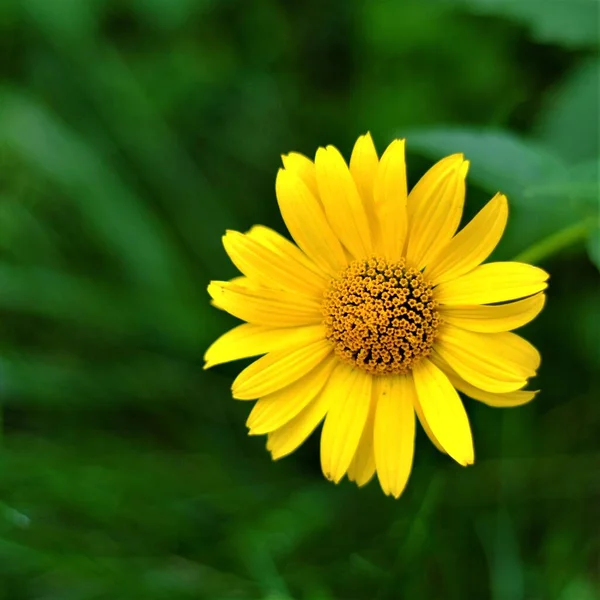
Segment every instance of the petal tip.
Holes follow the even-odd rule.
[[[328,152],[329,148],[332,148],[332,146],[329,146],[325,147],[321,147],[317,148],[317,150],[315,154],[315,165],[319,159],[320,162],[321,161],[326,157]]]
[[[343,471],[340,475],[340,473],[334,473],[333,470],[327,469],[323,469],[323,474],[326,479],[331,482],[337,485],[341,480],[343,477],[345,473]]]
[[[267,449],[269,452],[273,461],[277,461],[283,458],[289,454],[289,452],[280,450],[273,448],[269,441],[268,443],[267,441]]]
[[[463,460],[460,464],[465,467],[471,466],[475,464],[475,459],[474,448],[472,444],[471,447],[467,450],[467,454],[464,456]]]
[[[247,399],[245,398],[244,397],[243,390],[244,388],[242,384],[238,382],[236,377],[236,380],[232,383],[231,388],[231,393],[233,398],[236,399]]]
[[[370,478],[366,480],[359,480],[355,478],[351,478],[349,475],[348,479],[357,485],[357,487],[361,488],[368,484],[370,482],[371,478]]]
[[[222,291],[222,287],[219,282],[215,281],[211,281],[207,287],[207,291],[213,300],[219,292]]]
[[[276,177],[275,184],[276,182],[276,187],[282,183],[284,179],[288,177],[289,173],[284,167],[280,167],[277,172]]]
[[[461,457],[455,456],[451,457],[461,466],[464,467],[468,467],[473,465],[475,461],[474,455],[468,455]]]
[[[254,392],[252,384],[248,385],[248,377],[245,371],[242,371],[234,380],[231,386],[232,398],[239,400],[252,400],[257,398],[258,396],[253,393]]]

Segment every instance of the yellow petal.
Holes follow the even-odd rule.
[[[448,173],[464,160],[463,154],[454,154],[443,158],[434,164],[416,184],[412,189],[408,196],[407,205],[407,210],[409,222],[412,221],[421,204],[429,202],[428,198],[431,196],[431,190],[432,186],[438,188]]]
[[[354,457],[348,469],[348,477],[350,481],[354,481],[359,487],[366,485],[372,478],[375,473],[375,461],[373,444],[374,432],[375,403],[373,393],[372,395],[369,412],[361,438]],[[375,379],[372,386],[375,387]]]
[[[293,152],[282,156],[282,161],[286,170],[299,176],[316,199],[318,200],[319,196],[316,177],[315,165],[309,158],[299,153]]]
[[[437,439],[434,434],[426,419],[422,408],[417,395],[415,393],[415,411],[418,417],[420,424],[430,440],[439,451],[445,454],[446,452]]]
[[[548,274],[541,269],[527,264],[515,262],[498,262],[481,265],[470,272],[456,279],[442,283],[435,288],[435,299],[441,304],[457,306],[458,305],[488,304],[507,301],[532,295],[545,289],[547,285]]]
[[[258,400],[250,414],[246,424],[250,430],[250,435],[260,435],[268,433],[283,426],[293,418],[314,399],[324,386],[338,360],[335,355],[331,354],[306,375],[290,385],[274,393],[264,396]]]
[[[492,252],[501,238],[505,228],[508,216],[508,204],[505,196],[497,193],[494,198],[460,231],[444,246],[439,249],[438,253],[428,265],[425,272],[429,279],[434,285],[454,279],[472,270],[484,261]]]
[[[377,171],[379,160],[371,135],[368,133],[359,137],[355,144],[350,161],[350,171],[359,192],[364,201],[365,205],[373,205],[373,193],[375,178]]]
[[[463,466],[473,464],[474,460],[473,442],[468,418],[460,397],[444,373],[430,361],[424,357],[413,369],[413,374],[417,395],[425,417],[435,437],[447,453],[451,457]]]
[[[282,427],[268,434],[267,449],[271,452],[273,460],[279,459],[295,451],[310,435],[323,419],[335,398],[335,392],[341,372],[345,373],[347,366],[339,361],[330,377],[323,390],[295,417]]]
[[[223,243],[226,251],[235,266],[246,276],[260,285],[274,289],[282,289],[321,299],[326,284],[323,279],[305,267],[303,263],[295,260],[288,255],[282,254],[259,242],[256,237],[229,230],[223,238]]]
[[[415,391],[412,376],[408,375],[383,377],[379,391],[375,421],[374,448],[377,473],[382,489],[386,495],[391,495],[397,498],[401,495],[407,483],[412,467],[415,439]]]
[[[347,260],[342,246],[330,226],[323,211],[321,204],[297,174],[281,169],[278,173],[276,181],[276,193],[279,206],[282,216],[291,235],[300,248],[325,272],[331,275],[335,275],[347,266]]]
[[[406,211],[407,191],[405,156],[405,140],[394,140],[384,152],[379,163],[375,180],[374,189],[375,210],[380,233],[375,245],[375,251],[391,261],[398,261],[402,258],[407,234],[407,215]]]
[[[482,390],[473,386],[459,376],[445,363],[441,368],[447,376],[456,389],[473,399],[480,401],[492,407],[514,407],[523,405],[531,401],[537,395],[538,391],[528,391],[522,390],[501,394],[496,394]]]
[[[483,361],[501,366],[502,370],[528,377],[534,375],[541,362],[540,354],[532,344],[518,335],[510,332],[490,333],[481,333],[464,330],[447,324],[440,329],[435,348],[438,349],[438,342],[445,346],[462,349],[480,357]]]
[[[204,369],[220,364],[245,358],[261,355],[266,353],[296,346],[315,339],[317,332],[324,333],[321,325],[291,328],[281,328],[277,329],[266,326],[245,323],[234,328],[219,337],[206,351],[204,357],[205,362]]]
[[[235,283],[220,281],[212,281],[208,287],[208,291],[216,306],[238,318],[255,324],[270,326],[274,328],[319,324],[322,320],[321,304],[317,299],[288,291],[274,290],[263,288],[253,288]]]
[[[241,400],[258,398],[282,389],[306,375],[330,355],[332,348],[330,342],[323,338],[290,350],[289,349],[272,352],[258,359],[241,372],[234,381],[232,387],[233,397]]]
[[[369,224],[374,247],[380,234],[380,230],[377,219],[374,201],[374,184],[379,162],[378,156],[370,132],[359,137],[354,147],[350,161],[350,171],[363,201]]]
[[[321,463],[323,472],[326,478],[337,483],[341,480],[353,459],[363,432],[369,411],[371,391],[372,376],[361,370],[352,368],[343,363],[344,368],[336,370],[324,392],[332,395],[333,399],[324,424],[321,439]]]
[[[461,219],[465,196],[465,180],[469,164],[460,153],[440,161],[445,168],[432,167],[409,194],[408,204],[411,208],[406,255],[408,264],[423,269],[439,251],[443,247],[448,243],[456,231]],[[410,197],[417,195],[416,199]]]
[[[229,280],[227,283],[232,284],[235,286],[250,290],[258,291],[264,289],[258,283],[251,281],[248,277],[242,276],[238,276]],[[220,282],[212,282],[207,289],[210,295],[213,293],[220,294],[214,287],[211,287],[213,283],[219,284]],[[210,304],[220,310],[227,310],[219,306],[219,302],[216,302],[211,298]]]
[[[343,158],[337,149],[329,145],[327,149],[319,148],[316,154],[315,161],[317,180],[321,200],[324,206],[327,219],[338,238],[353,257],[358,258],[366,257],[372,253],[371,236],[366,211],[353,179]]]
[[[233,278],[229,280],[229,283],[235,284],[246,288],[255,289],[261,289],[261,286],[255,282],[253,282],[247,277],[243,276],[239,276]]]
[[[267,227],[260,225],[255,225],[248,231],[246,235],[256,240],[263,245],[268,247],[282,256],[287,257],[291,260],[301,264],[303,268],[313,272],[322,282],[327,283],[329,278],[323,270],[317,265],[293,243],[275,231]]]
[[[435,343],[435,351],[463,378],[474,386],[493,393],[505,393],[515,391],[522,388],[530,377],[534,376],[540,363],[540,356],[537,350],[528,342],[516,334],[506,332],[485,334],[467,331],[447,324],[440,331]]]
[[[472,331],[487,333],[504,332],[513,330],[523,326],[535,318],[541,311],[545,302],[545,296],[542,292],[525,299],[507,304],[490,306],[484,305],[462,306],[440,306],[440,314],[443,321],[458,327]]]

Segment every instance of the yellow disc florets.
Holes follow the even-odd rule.
[[[323,305],[324,322],[328,338],[335,346],[335,353],[345,361],[375,375],[403,374],[408,372],[419,359],[430,354],[440,320],[433,297],[432,287],[418,270],[406,267],[404,261],[391,263],[377,257],[366,260],[359,260],[352,263],[337,278],[332,280],[326,293]]]

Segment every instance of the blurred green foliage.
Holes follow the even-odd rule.
[[[0,600],[358,599],[439,598],[592,600],[600,598],[600,444],[600,316],[598,200],[599,6],[595,0],[457,0],[302,3],[230,0],[4,0],[0,5],[0,385],[4,421],[0,466]],[[542,350],[539,398],[529,406],[502,412],[467,401],[479,456],[475,468],[460,469],[419,436],[415,468],[408,489],[398,502],[384,497],[374,482],[361,491],[346,482],[334,487],[320,476],[316,435],[294,456],[272,464],[262,438],[246,438],[244,424],[249,404],[231,401],[229,386],[239,364],[202,372],[203,349],[235,321],[208,306],[206,282],[236,275],[219,243],[223,230],[261,223],[283,230],[272,191],[280,154],[294,149],[311,155],[318,145],[334,143],[347,155],[356,136],[370,129],[380,150],[395,136],[407,136],[411,183],[435,158],[462,150],[472,162],[467,218],[498,188],[509,195],[512,221],[495,257],[524,256],[551,272],[548,307],[524,334]]]

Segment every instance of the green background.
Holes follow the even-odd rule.
[[[0,454],[0,596],[1,600],[374,599],[592,600],[600,598],[600,301],[598,209],[599,5],[595,0],[502,0],[277,2],[273,0],[1,0],[0,5],[0,390],[3,420]],[[413,475],[400,501],[384,497],[375,481],[360,490],[346,481],[335,487],[320,474],[317,435],[290,457],[273,464],[264,447],[265,438],[247,438],[244,423],[251,405],[231,400],[229,388],[239,363],[202,371],[202,355],[208,344],[236,322],[208,305],[206,283],[236,275],[220,244],[225,228],[244,230],[259,222],[284,232],[273,192],[280,154],[295,150],[311,155],[319,145],[334,144],[348,157],[355,138],[370,129],[380,152],[395,137],[407,137],[410,184],[437,158],[462,150],[471,161],[466,216],[472,216],[497,189],[507,193],[512,212],[507,233],[494,256],[503,260],[520,255],[551,272],[547,308],[523,333],[542,350],[543,364],[533,387],[543,390],[530,406],[503,411],[466,400],[476,443],[477,465],[464,470],[439,453],[419,431]]]

